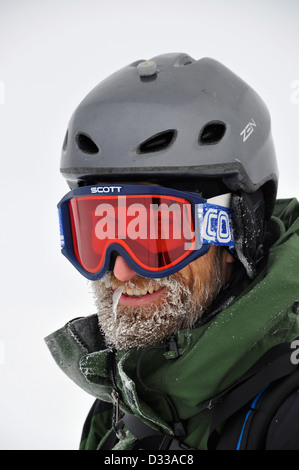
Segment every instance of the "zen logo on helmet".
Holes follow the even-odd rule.
[[[96,187],[91,187],[91,192],[92,194],[103,193],[107,193],[114,192],[118,193],[121,191],[122,187],[120,186],[94,186]]]
[[[231,223],[228,209],[214,206],[216,207],[205,207],[200,215],[201,210],[199,210],[199,218],[202,222],[202,243],[212,243],[216,245],[233,245],[233,240],[231,228]]]
[[[245,142],[250,136],[254,131],[254,129],[256,126],[256,124],[253,118],[251,120],[245,127],[241,132],[240,134],[243,138],[243,142]]]

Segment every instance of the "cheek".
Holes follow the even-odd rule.
[[[191,292],[196,294],[199,290],[201,285],[204,283],[210,283],[212,278],[212,265],[211,261],[212,255],[212,251],[210,248],[208,254],[204,255],[196,260],[192,262],[180,271],[177,275],[177,279],[182,283],[189,288]]]
[[[192,264],[194,263],[191,263],[185,267],[177,273],[176,272],[173,276],[180,284],[190,288],[191,284],[192,286],[193,280],[192,282],[193,277],[193,273]]]
[[[198,283],[198,279],[202,277],[201,272],[197,264],[197,260],[188,265],[175,275],[177,279],[180,283],[186,287],[193,293],[194,290],[196,290],[196,286]]]

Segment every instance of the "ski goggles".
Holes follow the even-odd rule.
[[[166,277],[180,270],[192,261],[206,253],[211,245],[234,246],[231,225],[230,208],[230,194],[221,195],[207,200],[196,194],[155,186],[118,184],[120,185],[86,186],[72,190],[58,203],[61,241],[61,251],[82,275],[91,280],[99,280],[111,267],[115,254],[121,255],[134,272],[144,277],[157,278]]]

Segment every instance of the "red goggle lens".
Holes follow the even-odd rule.
[[[195,237],[191,203],[186,199],[172,196],[150,195],[129,195],[125,196],[88,196],[76,197],[70,200],[69,205],[74,250],[77,258],[83,268],[90,273],[97,273],[103,265],[107,248],[113,243],[121,245],[138,265],[145,269],[153,271],[160,271],[176,264],[185,258],[189,253],[195,249]]]

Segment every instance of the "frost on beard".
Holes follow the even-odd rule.
[[[118,304],[122,288],[114,290],[111,284],[112,274],[108,273],[102,280],[91,283],[98,313],[99,325],[109,345],[113,346],[120,350],[135,347],[142,347],[156,343],[183,328],[191,327],[202,314],[211,289],[215,292],[215,286],[209,286],[204,282],[197,281],[196,286],[200,285],[200,291],[195,300],[192,290],[195,284],[193,279],[191,288],[184,283],[182,279],[178,279],[173,276],[155,280],[155,284],[166,288],[164,296],[161,302],[144,306],[132,307],[122,306]]]

